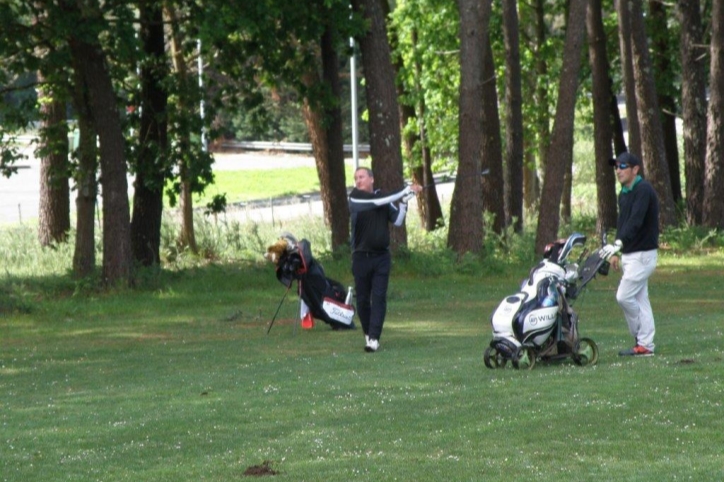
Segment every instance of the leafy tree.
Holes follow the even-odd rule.
[[[563,67],[560,81],[551,143],[546,154],[546,164],[537,229],[535,247],[537,253],[543,253],[546,244],[557,238],[560,223],[559,206],[563,189],[564,173],[571,168],[572,159],[574,118],[576,94],[578,90],[578,78],[581,62],[581,52],[585,31],[585,18],[587,2],[579,2],[573,1],[570,5],[566,26],[566,38],[563,56]]]
[[[595,172],[597,195],[597,232],[602,233],[615,226],[617,221],[616,180],[613,170],[609,166],[609,160],[612,156],[612,146],[613,132],[611,111],[609,107],[612,95],[606,39],[602,17],[602,0],[589,0],[586,19],[589,55],[591,66],[592,84],[595,163]]]
[[[642,155],[646,176],[656,190],[660,204],[659,219],[661,226],[673,226],[676,222],[676,213],[671,190],[671,185],[663,138],[663,131],[659,114],[659,105],[652,74],[642,8],[642,0],[632,0],[630,4],[630,23],[632,39],[632,54],[638,119],[640,128]]]
[[[724,0],[714,0],[712,12],[710,85],[709,89],[710,93],[707,127],[707,145],[702,222],[706,226],[720,229],[724,228],[724,120],[722,116],[724,109]]]
[[[701,224],[704,187],[704,168],[706,153],[706,70],[703,58],[704,51],[703,26],[699,0],[678,0],[677,5],[677,13],[681,28],[680,54],[681,58],[682,74],[681,90],[682,120],[685,127],[683,131],[686,187],[685,191],[687,210],[687,220],[690,225]]]
[[[460,30],[460,83],[459,106],[459,157],[457,174],[451,203],[450,222],[447,245],[460,256],[466,253],[480,254],[482,250],[483,229],[482,210],[481,159],[483,155],[483,94],[484,55],[489,52],[486,46],[491,8],[491,0],[459,0]]]

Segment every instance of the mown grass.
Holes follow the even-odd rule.
[[[425,236],[412,232],[413,251],[395,261],[381,351],[372,355],[363,352],[362,331],[332,332],[323,323],[308,331],[296,327],[297,299],[291,292],[268,336],[267,327],[285,290],[259,255],[227,256],[214,261],[178,262],[163,270],[141,273],[136,289],[104,292],[70,279],[62,262],[44,260],[20,247],[45,268],[22,271],[22,258],[6,265],[0,283],[0,448],[1,481],[117,481],[242,480],[248,467],[268,461],[278,480],[302,481],[395,480],[409,481],[526,479],[531,480],[722,480],[724,473],[722,404],[724,366],[720,282],[724,258],[721,248],[685,254],[664,250],[650,289],[657,322],[657,356],[646,359],[620,359],[616,352],[632,343],[614,298],[618,274],[595,280],[576,306],[581,318],[581,332],[599,343],[599,365],[581,368],[567,362],[537,365],[532,371],[487,370],[481,356],[490,338],[489,315],[504,296],[514,292],[531,265],[523,261],[470,260],[455,264],[428,238],[426,248],[415,249]],[[349,261],[320,254],[328,275],[350,284]],[[265,227],[239,233],[240,237],[266,239]],[[307,222],[309,237],[320,228]],[[28,234],[17,234],[14,241],[24,243]]]

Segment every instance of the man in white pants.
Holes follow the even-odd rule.
[[[620,351],[619,356],[653,356],[655,347],[654,341],[655,329],[654,317],[648,294],[648,280],[656,268],[659,231],[658,227],[659,209],[657,196],[651,184],[640,176],[641,162],[637,157],[626,152],[608,162],[616,169],[617,178],[622,186],[618,201],[619,207],[616,241],[602,248],[601,255],[610,261],[615,270],[622,269],[623,273],[616,296],[617,301],[623,310],[631,334],[635,339],[634,347]]]

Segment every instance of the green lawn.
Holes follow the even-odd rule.
[[[601,348],[598,366],[582,368],[569,363],[539,364],[531,371],[485,368],[481,355],[490,338],[489,315],[502,298],[514,291],[530,266],[507,267],[497,274],[433,274],[413,260],[396,260],[381,351],[365,354],[361,330],[334,333],[321,323],[307,332],[294,327],[298,299],[290,293],[269,336],[265,330],[284,292],[269,264],[237,263],[161,272],[139,289],[112,293],[78,293],[49,277],[7,278],[0,286],[0,296],[7,296],[10,284],[26,293],[20,308],[0,313],[0,481],[240,481],[249,467],[266,463],[278,473],[274,480],[305,481],[475,481],[492,480],[581,481],[724,480],[724,420],[722,413],[724,366],[721,289],[723,258],[720,254],[683,258],[663,254],[650,288],[657,324],[657,356],[645,359],[620,359],[617,351],[632,344],[614,297],[618,274],[594,280],[584,297],[576,303],[582,335],[593,338]],[[324,260],[328,276],[350,283],[348,261]]]

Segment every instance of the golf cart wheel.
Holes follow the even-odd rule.
[[[575,364],[580,366],[595,365],[598,359],[598,348],[595,342],[589,338],[581,338],[579,341],[579,346],[577,351],[571,355]]]
[[[517,355],[513,360],[513,364],[514,368],[519,369],[523,369],[532,370],[536,363],[536,354],[533,348],[527,347],[521,347]]]
[[[490,346],[485,349],[484,355],[484,360],[485,366],[491,369],[500,368],[504,367],[507,363],[507,359],[502,355],[502,353],[495,348]]]

